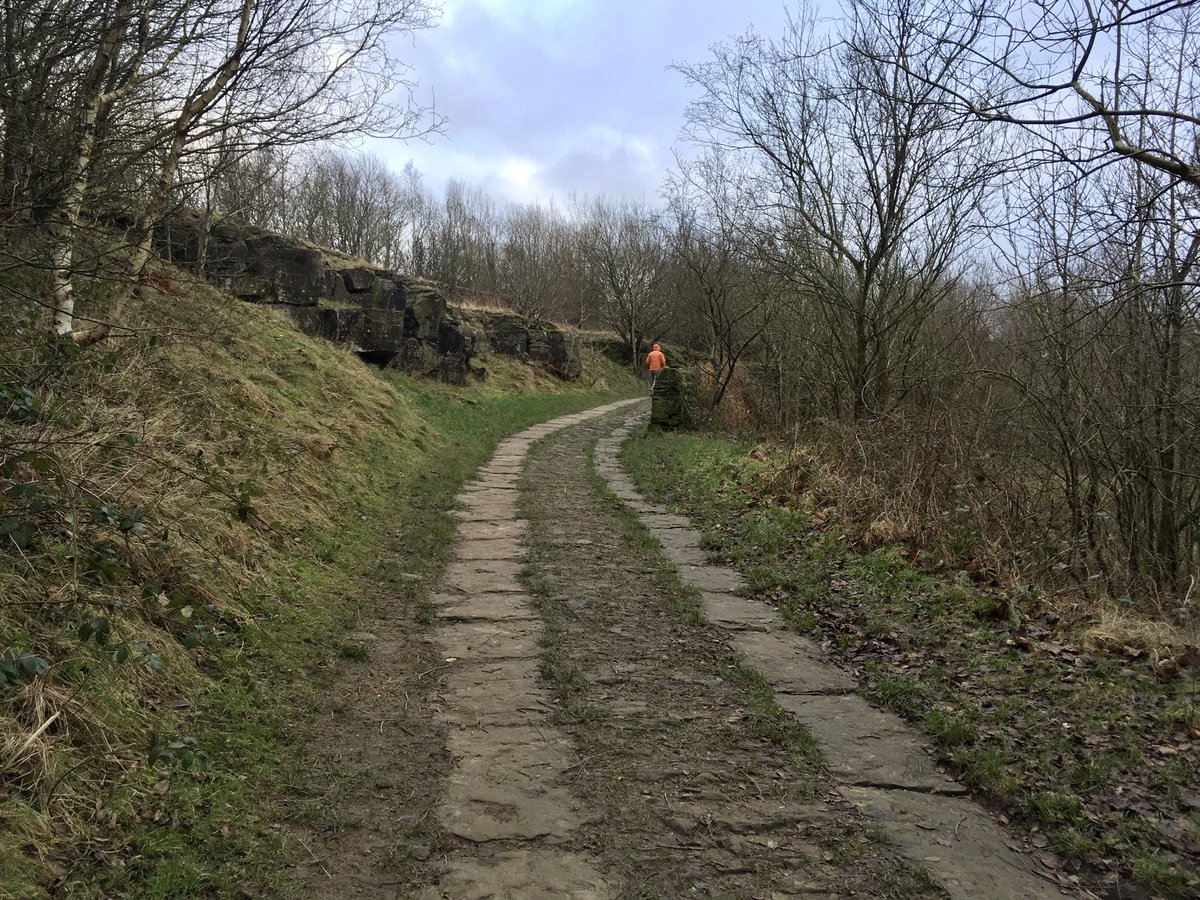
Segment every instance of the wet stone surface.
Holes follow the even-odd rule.
[[[445,572],[442,589],[429,599],[440,623],[434,633],[435,648],[444,666],[437,719],[446,730],[446,743],[452,764],[435,814],[451,845],[442,861],[438,883],[420,893],[421,900],[518,897],[604,900],[615,895],[587,856],[567,849],[594,814],[571,789],[567,774],[581,762],[570,739],[551,725],[553,706],[540,679],[537,663],[544,627],[534,612],[522,581],[527,525],[517,517],[518,480],[528,448],[540,437],[611,411],[611,406],[531,428],[503,442],[478,477],[461,491],[454,559]]]

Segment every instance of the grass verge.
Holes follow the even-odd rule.
[[[304,720],[322,699],[316,672],[356,662],[345,634],[371,611],[382,589],[414,605],[442,563],[453,526],[447,514],[456,488],[505,434],[547,417],[583,409],[633,387],[616,368],[583,386],[564,385],[509,360],[490,360],[488,383],[462,390],[369,369],[346,351],[299,334],[283,316],[195,285],[187,298],[133,310],[134,335],[82,353],[43,338],[19,310],[7,310],[0,350],[0,543],[0,654],[11,662],[0,691],[0,897],[128,895],[149,898],[271,894],[284,848],[274,803],[304,777]]]
[[[1063,621],[1033,595],[1012,596],[976,584],[965,574],[920,567],[904,546],[885,546],[869,552],[858,549],[807,492],[780,493],[774,475],[788,466],[785,451],[722,436],[660,433],[635,436],[622,453],[623,461],[647,495],[687,513],[705,533],[705,547],[745,571],[757,598],[778,605],[792,627],[812,636],[855,671],[866,695],[915,722],[929,737],[942,761],[1025,829],[1031,848],[1057,851],[1043,863],[1064,880],[1098,880],[1110,886],[1137,883],[1149,896],[1175,898],[1195,896],[1200,884],[1200,736],[1196,716],[1200,699],[1200,671],[1163,669],[1150,654],[1130,645],[1111,653],[1087,643],[1094,621]]]

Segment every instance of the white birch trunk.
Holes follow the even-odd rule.
[[[54,246],[51,252],[52,265],[51,284],[54,333],[61,337],[72,337],[74,330],[74,309],[75,303],[72,276],[75,237],[78,230],[94,144],[96,123],[99,111],[99,95],[90,101],[81,123],[82,132],[75,159],[71,166],[67,193],[59,211],[59,219],[52,228]]]
[[[129,0],[125,0],[116,8],[112,24],[98,49],[83,87],[82,108],[77,128],[78,142],[68,176],[68,185],[51,231],[54,245],[51,251],[51,302],[54,334],[66,338],[75,338],[75,302],[72,275],[75,242],[79,227],[94,149],[97,124],[103,107],[109,100],[103,94],[104,75],[120,44],[130,6]]]

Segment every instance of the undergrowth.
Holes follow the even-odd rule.
[[[855,672],[866,696],[912,720],[929,738],[940,761],[1021,826],[1032,848],[1058,852],[1058,877],[1127,885],[1133,880],[1153,896],[1189,898],[1200,888],[1200,800],[1193,791],[1200,780],[1200,729],[1196,728],[1200,674],[1166,651],[1113,628],[1110,620],[1058,613],[1051,599],[1030,588],[1005,592],[962,572],[947,571],[937,560],[880,535],[866,543],[836,502],[838,491],[821,482],[820,468],[780,449],[715,435],[653,433],[634,437],[621,456],[645,493],[689,514],[704,533],[704,547],[745,571],[756,598],[779,606],[790,626],[812,636]]]
[[[631,386],[614,367],[580,386],[564,385],[508,360],[489,361],[487,383],[464,391],[370,369],[341,348],[300,335],[285,317],[193,284],[186,298],[152,298],[129,312],[130,332],[84,352],[46,337],[35,310],[0,310],[0,843],[0,897],[129,895],[143,897],[229,896],[270,886],[283,839],[271,822],[271,802],[303,768],[302,722],[318,698],[309,674],[331,658],[349,664],[343,634],[371,609],[371,577],[383,548],[399,544],[417,573],[437,567],[452,530],[447,511],[456,487],[504,434],[540,419],[584,408]]]

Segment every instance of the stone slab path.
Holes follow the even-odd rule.
[[[620,898],[779,898],[806,897],[945,898],[945,894],[920,868],[906,862],[854,806],[834,791],[803,729],[774,703],[769,689],[740,663],[723,630],[702,621],[698,594],[680,581],[675,567],[635,517],[603,489],[589,458],[596,439],[610,432],[614,423],[605,418],[568,429],[531,448],[518,507],[530,524],[525,584],[544,623],[541,671],[556,711],[551,721],[573,742],[579,762],[566,774],[573,792],[594,816],[574,832],[572,849],[586,854]]]
[[[1039,900],[1062,895],[1011,848],[990,816],[934,766],[919,740],[902,721],[865,703],[850,677],[824,659],[818,647],[785,628],[778,611],[740,596],[746,582],[734,569],[708,564],[692,523],[644,500],[616,461],[620,445],[645,414],[644,403],[630,400],[554,420],[509,437],[460,496],[455,554],[433,603],[438,618],[432,634],[441,678],[436,714],[452,764],[436,803],[437,824],[445,834],[435,883],[418,892],[419,900],[615,900],[625,898],[949,897],[976,900]],[[699,601],[691,608],[669,594],[673,578],[695,588]],[[597,471],[618,501],[597,492]],[[814,736],[824,762],[811,751]]]
[[[867,812],[911,860],[925,867],[954,900],[1030,900],[1062,896],[1060,889],[1037,874],[1026,856],[1010,848],[1001,829],[984,809],[964,796],[968,791],[937,770],[916,734],[896,716],[873,707],[855,693],[856,682],[826,659],[814,642],[787,630],[775,609],[738,595],[748,586],[742,576],[730,568],[706,564],[697,533],[686,519],[645,501],[618,462],[619,447],[644,416],[637,414],[596,444],[595,465],[613,493],[632,508],[678,567],[683,579],[702,591],[704,619],[728,631],[730,644],[770,685],[777,703],[797,719],[816,739],[842,795]]]
[[[443,829],[466,843],[445,862],[439,882],[421,895],[423,900],[505,898],[603,900],[615,895],[588,857],[560,848],[593,814],[570,792],[563,775],[579,761],[571,742],[549,722],[553,709],[537,671],[542,625],[519,578],[524,566],[526,524],[517,517],[518,480],[530,444],[556,431],[618,410],[629,402],[612,404],[530,428],[502,442],[490,461],[462,492],[454,561],[448,566],[442,592],[432,597],[440,617],[435,639],[446,668],[440,718],[446,726],[453,765],[437,815]]]

